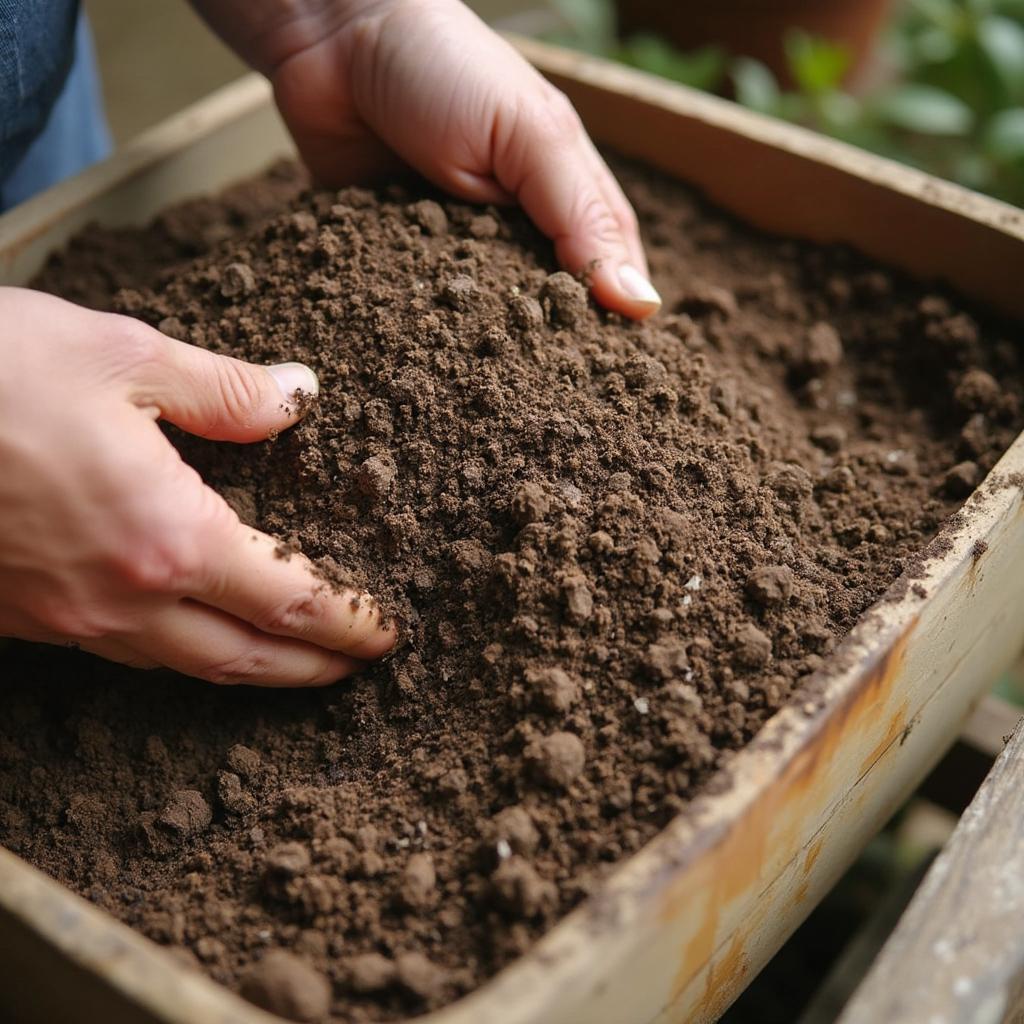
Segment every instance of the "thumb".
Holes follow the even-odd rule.
[[[551,90],[541,108],[517,119],[507,146],[495,148],[495,175],[502,186],[515,195],[535,224],[554,241],[559,262],[572,273],[586,272],[595,298],[602,305],[637,320],[657,312],[662,300],[647,277],[647,266],[634,211],[611,172],[594,147],[567,98]]]
[[[301,363],[289,362],[268,366],[260,366],[218,354],[157,334],[159,357],[147,363],[144,380],[137,382],[139,389],[134,397],[135,405],[156,410],[156,415],[193,434],[215,440],[249,442],[261,440],[294,424],[305,414],[308,400],[319,393],[319,381],[313,370]]]

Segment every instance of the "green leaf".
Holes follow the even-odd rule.
[[[630,37],[620,48],[619,59],[630,65],[698,89],[713,90],[720,84],[725,72],[726,60],[724,52],[716,47],[707,47],[684,53],[656,35],[642,33]]]
[[[951,176],[959,183],[977,190],[990,189],[993,182],[993,163],[979,153],[965,153],[959,155],[953,163]]]
[[[994,15],[981,19],[977,26],[977,38],[979,46],[1009,95],[1014,98],[1024,98],[1024,28],[1012,18]]]
[[[944,28],[938,27],[929,27],[914,36],[913,43],[913,55],[923,62],[937,64],[947,61],[955,54],[957,47],[957,38]]]
[[[984,136],[984,148],[991,158],[1001,163],[1009,163],[1024,159],[1024,108],[1017,107],[1004,110],[995,115],[986,126]]]
[[[819,105],[820,114],[829,132],[835,134],[844,134],[856,125],[860,119],[862,112],[861,104],[855,97],[843,92],[835,91],[821,97]]]
[[[765,113],[773,113],[777,111],[780,91],[778,84],[771,70],[762,62],[752,58],[742,57],[734,61],[731,68],[732,77],[738,102],[747,107]]]
[[[997,0],[995,7],[996,12],[1015,19],[1019,21],[1024,20],[1024,0]]]
[[[605,53],[612,45],[615,38],[615,13],[611,0],[551,0],[551,5],[557,14],[565,24],[567,31],[554,33],[560,41],[592,53]]]
[[[809,124],[812,119],[812,101],[800,93],[794,92],[782,92],[779,98],[778,110],[776,115],[786,120],[801,124]]]
[[[912,13],[917,15],[924,23],[939,27],[950,33],[955,33],[962,21],[963,13],[961,7],[953,0],[910,0],[908,7]]]
[[[947,91],[932,86],[909,82],[894,87],[876,96],[873,103],[874,112],[880,119],[897,128],[921,134],[955,136],[963,135],[969,132],[974,122],[973,112],[962,100]]]
[[[809,34],[801,30],[792,30],[786,35],[785,44],[788,66],[793,77],[802,91],[809,95],[819,95],[837,88],[850,65],[851,58],[847,49],[843,46]]]

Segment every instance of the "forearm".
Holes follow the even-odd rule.
[[[388,0],[247,0],[190,0],[191,4],[212,29],[241,57],[255,69],[268,76],[288,58],[327,37],[350,19],[387,5]]]

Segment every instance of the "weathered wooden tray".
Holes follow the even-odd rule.
[[[926,560],[919,587],[880,603],[866,614],[819,680],[825,703],[784,708],[729,765],[730,785],[701,800],[616,872],[605,886],[524,956],[471,996],[425,1019],[433,1024],[641,1024],[714,1020],[775,951],[951,743],[974,702],[1024,645],[1024,436],[1020,437],[966,506],[959,527]],[[522,49],[571,96],[595,138],[700,186],[712,199],[759,226],[795,236],[846,243],[922,277],[943,279],[965,293],[1024,321],[1024,220],[1017,210],[848,147],[642,74],[525,41]],[[6,852],[0,849],[0,1012],[20,1021],[174,1022],[178,1024],[259,1024],[274,1021]],[[143,222],[169,203],[249,175],[290,148],[263,81],[253,76],[234,84],[143,136],[105,164],[0,218],[0,282],[25,282],[53,248],[91,219],[111,223]]]

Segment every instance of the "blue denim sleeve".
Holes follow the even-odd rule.
[[[110,137],[105,120],[93,46],[87,22],[72,3],[71,33],[67,41],[68,54],[60,55],[62,18],[60,10],[50,12],[50,28],[57,33],[40,39],[37,34],[46,19],[32,21],[24,16],[25,9],[69,6],[60,4],[27,4],[14,0],[0,0],[0,100],[0,210],[6,209],[106,156],[110,150]],[[11,8],[17,8],[23,13],[9,18]],[[27,62],[34,59],[38,63],[32,68]]]

